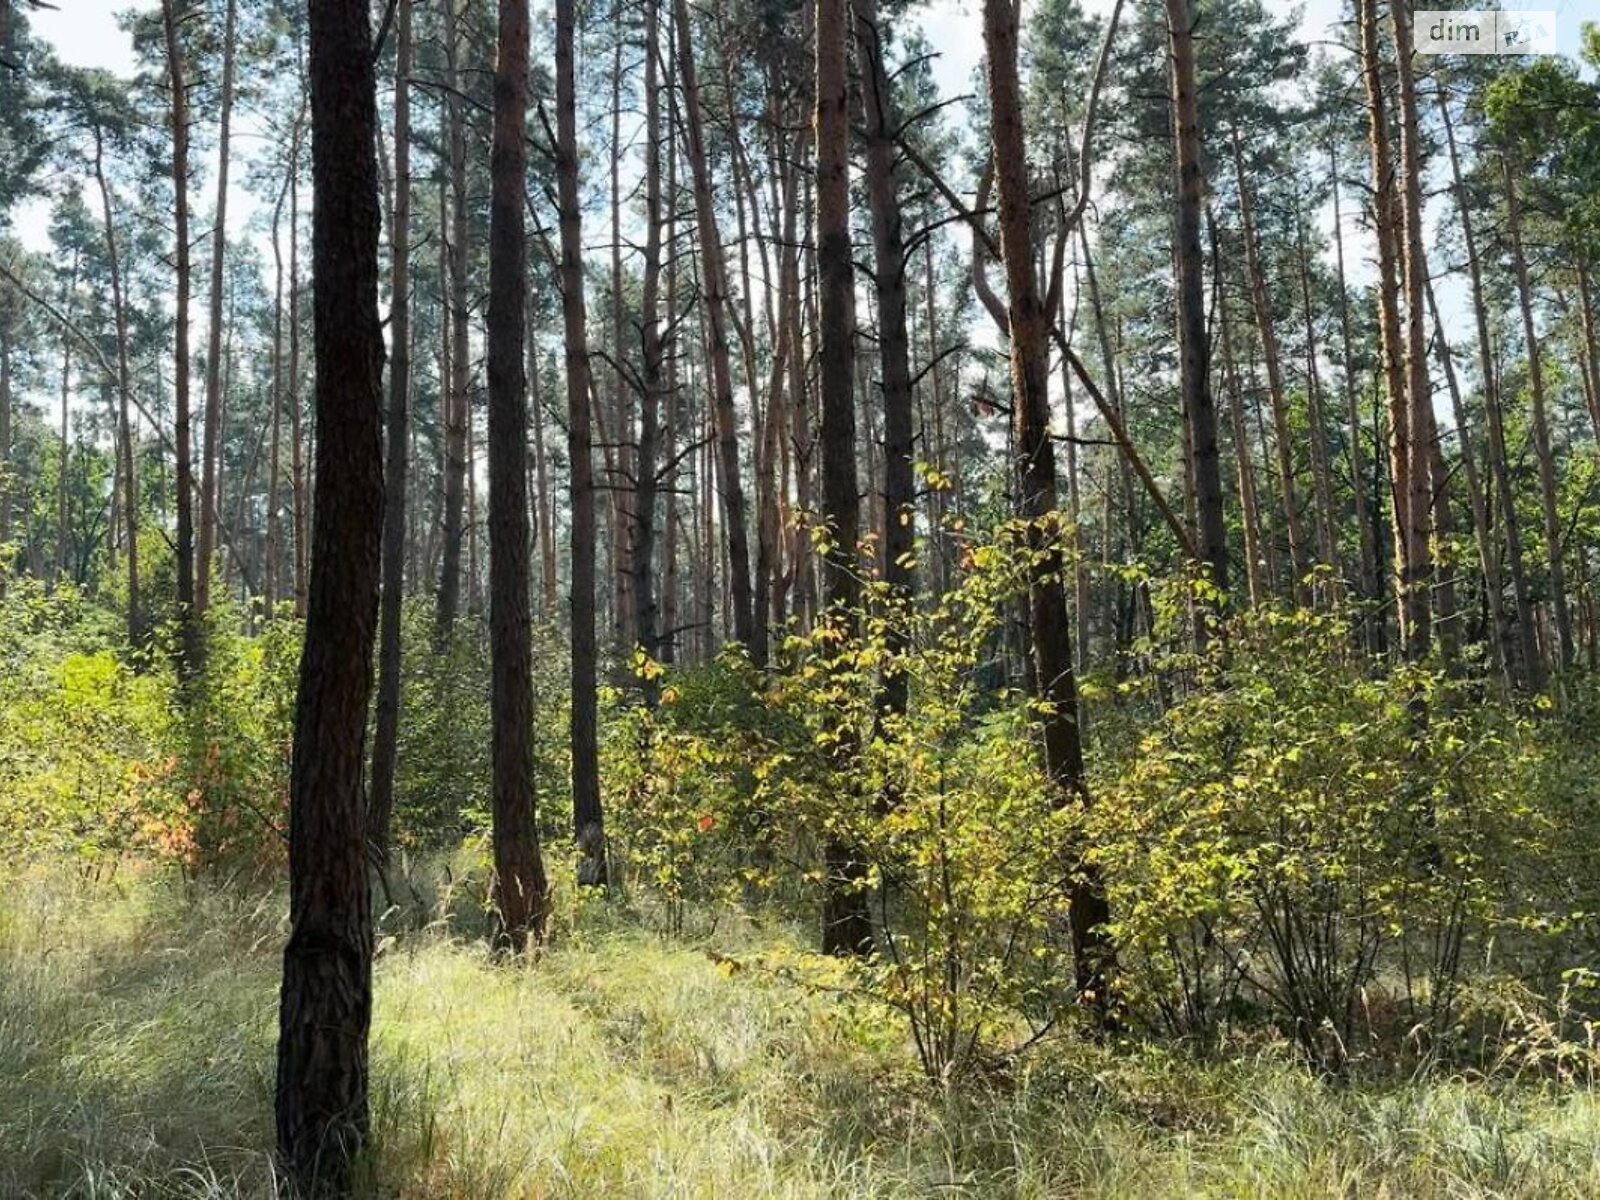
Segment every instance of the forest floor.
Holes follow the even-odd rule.
[[[669,941],[613,904],[592,905],[562,928],[555,948],[530,967],[493,964],[478,941],[443,924],[380,936],[373,1041],[374,1160],[368,1194],[436,1200],[452,1197],[1326,1197],[1600,1196],[1600,1099],[1588,1091],[1444,1081],[1330,1087],[1264,1050],[1244,1061],[1205,1064],[1157,1050],[1108,1052],[1065,1041],[1038,1049],[1014,1076],[975,1095],[941,1096],[920,1081],[897,1025],[868,1004],[802,988],[776,971],[735,964],[786,950],[782,936],[731,924]],[[281,893],[191,886],[126,870],[108,883],[37,869],[0,888],[0,1197],[273,1197],[271,1100],[279,959],[284,929]]]

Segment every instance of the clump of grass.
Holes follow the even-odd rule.
[[[392,920],[377,964],[373,1062],[373,1145],[365,1176],[372,1195],[425,1198],[590,1197],[1258,1196],[1583,1197],[1600,1194],[1600,1106],[1588,1091],[1498,1087],[1456,1080],[1329,1087],[1269,1051],[1247,1061],[1205,1062],[1151,1049],[1096,1049],[1066,1040],[1042,1047],[1010,1078],[964,1094],[929,1091],[889,1016],[853,1000],[805,991],[728,953],[780,946],[785,935],[720,921],[713,941],[663,941],[615,906],[586,904],[564,914],[561,943],[532,964],[495,963],[460,922]],[[241,896],[135,872],[110,886],[47,870],[11,881],[0,904],[0,1196],[275,1197],[287,1194],[272,1170],[271,1086],[282,912],[280,895]]]

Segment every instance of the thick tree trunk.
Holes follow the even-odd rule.
[[[1056,507],[1055,459],[1049,431],[1048,378],[1048,314],[1042,306],[1033,266],[1030,195],[1018,65],[1018,10],[1012,0],[984,0],[983,14],[998,195],[1000,243],[1009,292],[1008,316],[1020,513],[1029,523],[1029,545],[1034,554],[1029,593],[1034,675],[1039,699],[1048,707],[1043,719],[1046,767],[1056,791],[1052,801],[1059,806],[1089,803],[1058,540],[1048,526]],[[1097,870],[1080,861],[1072,863],[1071,926],[1078,990],[1085,1003],[1104,1011],[1114,951],[1105,928],[1111,915]]]
[[[853,635],[860,627],[861,590],[859,580],[860,503],[856,470],[854,371],[854,287],[849,224],[849,96],[846,49],[847,27],[846,0],[816,0],[816,110],[817,188],[816,223],[820,333],[818,348],[822,402],[821,440],[824,514],[831,540],[824,567],[824,585],[831,618]],[[824,846],[826,876],[822,943],[825,954],[870,953],[874,941],[867,904],[865,868],[843,836],[832,834]],[[858,747],[858,730],[843,730],[837,753],[842,777],[849,776]]]
[[[497,939],[516,954],[543,937],[548,888],[535,821],[532,670],[530,607],[526,384],[523,364],[527,273],[524,216],[526,185],[525,136],[530,33],[527,0],[500,0],[493,114],[488,315],[490,618],[492,669],[494,894],[499,916]]]
[[[562,309],[564,321],[572,523],[571,656],[571,713],[570,724],[574,826],[580,850],[579,883],[602,886],[606,883],[606,849],[598,763],[595,503],[591,440],[591,375],[588,350],[576,134],[576,108],[574,72],[575,0],[556,0],[557,176],[560,224]]]
[[[676,26],[680,82],[684,96],[686,145],[692,176],[700,246],[701,289],[708,328],[714,416],[719,464],[718,484],[726,536],[734,640],[748,648],[754,647],[754,611],[744,493],[739,460],[738,436],[728,338],[727,287],[722,245],[715,216],[711,176],[705,141],[703,114],[692,45],[688,0],[675,0]]]
[[[381,871],[388,863],[397,761],[401,687],[401,636],[406,534],[411,367],[410,272],[411,155],[409,80],[412,68],[412,0],[397,0],[394,31],[396,44],[394,122],[394,198],[390,231],[391,281],[389,393],[385,430],[385,506],[383,532],[377,695],[369,804],[369,836],[374,857]]]
[[[297,703],[290,807],[290,937],[284,954],[276,1094],[278,1151],[300,1190],[313,1194],[342,1193],[349,1188],[351,1161],[366,1141],[368,1130],[368,1034],[371,1010],[372,930],[366,864],[366,821],[361,776],[377,612],[384,496],[381,429],[383,347],[377,308],[379,210],[375,144],[377,118],[369,6],[362,0],[311,0],[310,17],[314,207],[313,226],[315,389],[318,432],[313,566]]]
[[[904,233],[896,168],[899,123],[885,57],[883,32],[876,0],[855,0],[856,40],[866,134],[866,182],[872,222],[883,418],[884,578],[896,603],[910,605],[915,581],[913,559],[916,507],[913,448],[913,401],[907,321],[907,289]],[[908,677],[892,665],[883,680],[885,710],[903,716],[908,705]],[[890,651],[904,652],[903,621],[891,620]]]

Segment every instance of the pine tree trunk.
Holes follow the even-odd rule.
[[[1266,371],[1273,422],[1278,482],[1285,516],[1293,578],[1292,594],[1301,605],[1308,599],[1306,582],[1311,566],[1301,512],[1293,458],[1294,435],[1290,426],[1281,352],[1255,224],[1252,194],[1245,177],[1238,130],[1232,134],[1232,151],[1239,191],[1246,264],[1250,292]]]
[[[350,1167],[368,1135],[368,1035],[371,1011],[372,929],[366,863],[366,815],[362,784],[363,754],[377,614],[384,497],[381,428],[383,346],[377,308],[379,209],[375,146],[377,116],[369,7],[363,0],[312,0],[310,20],[314,208],[313,246],[317,488],[312,574],[299,680],[290,799],[290,925],[280,1001],[276,1109],[279,1154],[299,1189],[310,1194],[342,1193],[350,1187]]]
[[[1047,526],[1056,506],[1055,459],[1049,432],[1048,375],[1048,314],[1043,310],[1033,267],[1030,194],[1018,67],[1018,9],[1012,0],[984,0],[983,15],[999,214],[1000,243],[1009,293],[1008,318],[1020,513],[1029,522],[1029,545],[1034,557],[1028,598],[1036,694],[1049,709],[1043,717],[1046,767],[1055,789],[1054,804],[1089,803],[1059,549]],[[1072,863],[1071,925],[1079,994],[1093,1007],[1104,1012],[1114,951],[1105,928],[1111,915],[1097,870],[1081,861]]]
[[[488,313],[490,617],[493,790],[494,896],[499,915],[498,942],[520,955],[530,939],[543,940],[548,888],[536,827],[533,769],[533,704],[530,599],[526,384],[524,373],[526,283],[526,160],[525,137],[530,33],[527,0],[499,0],[498,45],[494,75]]]
[[[390,231],[391,283],[389,392],[385,431],[385,482],[377,694],[369,806],[369,838],[379,870],[387,868],[397,763],[401,688],[401,635],[406,535],[411,367],[410,270],[411,153],[410,140],[410,76],[412,68],[412,0],[397,0],[394,31],[396,42],[394,119],[394,198]]]
[[[446,74],[448,88],[446,148],[452,216],[446,246],[449,268],[448,319],[440,324],[442,333],[447,340],[449,361],[448,384],[444,392],[443,481],[443,522],[440,573],[437,592],[435,646],[439,652],[447,645],[460,607],[467,463],[468,388],[470,383],[469,316],[467,305],[467,206],[465,116],[460,95],[460,42],[458,0],[443,0]]]
[[[1511,160],[1503,157],[1502,162],[1507,201],[1508,229],[1526,348],[1530,398],[1532,443],[1538,466],[1550,588],[1556,634],[1557,664],[1564,673],[1576,664],[1563,557],[1564,536],[1558,506],[1559,499],[1550,431],[1541,348],[1533,316],[1532,285],[1523,242],[1521,204]]]
[[[727,288],[722,246],[715,216],[710,168],[705,143],[702,103],[697,81],[687,0],[675,0],[676,28],[680,81],[684,99],[686,147],[693,179],[694,202],[699,233],[702,299],[708,327],[715,430],[719,463],[718,483],[727,543],[728,576],[732,594],[733,638],[749,649],[754,641],[753,600],[743,484],[740,469],[737,426],[727,329]]]
[[[561,251],[561,279],[568,408],[568,442],[572,514],[571,625],[571,713],[570,724],[574,826],[580,850],[579,881],[583,885],[606,885],[606,850],[599,778],[598,741],[596,613],[596,522],[591,440],[592,391],[588,347],[578,175],[574,65],[575,0],[556,0],[557,172]]]

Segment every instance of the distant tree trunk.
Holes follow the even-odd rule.
[[[71,537],[69,473],[71,463],[70,430],[71,368],[72,334],[63,336],[60,399],[60,416],[56,548],[54,578],[58,586],[67,577]],[[63,310],[70,318],[73,299],[75,295],[80,265],[80,253],[75,249],[71,271],[64,289]],[[186,350],[187,340],[182,320],[178,324],[178,345]],[[186,299],[186,289],[177,289],[179,299]],[[186,310],[186,306],[178,310],[180,317]],[[183,460],[180,454],[179,459],[181,473]]]
[[[1412,599],[1407,654],[1415,660],[1426,655],[1435,622],[1439,625],[1440,641],[1448,652],[1453,635],[1453,593],[1445,579],[1436,596],[1431,594],[1435,557],[1430,546],[1430,515],[1437,545],[1443,550],[1449,532],[1443,525],[1449,520],[1444,476],[1435,471],[1436,444],[1429,371],[1425,302],[1427,266],[1423,234],[1422,156],[1413,63],[1411,0],[1401,0],[1390,5],[1396,49],[1396,87],[1400,136],[1399,223],[1403,256],[1401,275],[1405,293],[1404,372],[1408,418],[1405,451],[1409,459],[1406,552],[1408,588]]]
[[[226,0],[223,36],[223,65],[218,134],[218,172],[210,270],[209,326],[205,384],[201,500],[195,587],[195,607],[200,614],[205,612],[210,602],[210,580],[217,543],[221,500],[220,472],[222,409],[223,312],[226,246],[226,220],[229,183],[231,122],[235,82],[237,0]]]
[[[309,606],[309,559],[311,520],[311,500],[305,460],[307,442],[303,425],[303,408],[300,397],[300,327],[298,253],[298,197],[299,167],[297,159],[291,173],[290,188],[289,363],[287,379],[287,398],[291,419],[291,471],[295,511],[294,526],[294,584],[296,617],[305,619]]]
[[[1537,462],[1541,491],[1541,501],[1559,669],[1566,672],[1576,664],[1563,558],[1564,535],[1558,505],[1559,499],[1548,415],[1541,348],[1533,316],[1532,285],[1523,242],[1521,204],[1511,159],[1501,158],[1507,199],[1508,229],[1528,361],[1532,443]]]
[[[612,0],[613,52],[611,75],[611,153],[610,172],[611,210],[611,347],[617,365],[609,374],[614,432],[606,451],[609,464],[607,487],[611,528],[610,542],[614,584],[613,613],[614,644],[625,670],[640,636],[635,621],[637,614],[633,595],[632,538],[638,528],[633,516],[636,469],[630,458],[634,447],[629,386],[622,365],[626,359],[624,341],[626,299],[623,293],[622,250],[622,212],[625,204],[621,178],[623,153],[621,136],[624,27],[628,20],[623,11],[623,0]]]
[[[1029,593],[1035,684],[1049,711],[1043,716],[1046,767],[1055,789],[1053,804],[1089,803],[1059,546],[1046,527],[1056,507],[1055,458],[1049,431],[1048,376],[1049,315],[1042,306],[1033,264],[1030,194],[1018,67],[1018,6],[1011,0],[984,0],[983,15],[999,214],[1000,243],[1009,292],[1008,317],[1020,512],[1029,524],[1029,544],[1034,556]],[[1103,1012],[1114,952],[1106,928],[1110,915],[1102,882],[1092,865],[1074,861],[1070,917],[1079,993],[1087,1004]]]
[[[1198,16],[1194,0],[1166,0],[1171,68],[1176,195],[1176,256],[1183,406],[1191,448],[1190,462],[1201,553],[1209,570],[1211,583],[1224,598],[1229,590],[1229,568],[1214,398],[1211,391],[1208,335],[1204,302],[1204,266],[1201,249],[1201,209],[1205,184],[1202,162],[1194,39]]]
[[[195,540],[193,498],[190,392],[190,301],[191,279],[188,179],[189,124],[187,71],[179,28],[181,15],[176,0],[163,0],[162,10],[170,99],[172,171],[174,190],[174,422],[177,595],[180,631],[178,669],[181,678],[189,679],[199,672],[203,652],[202,627],[196,611]],[[67,448],[64,418],[62,449],[63,489]],[[61,500],[63,533],[65,529],[66,499],[64,491]],[[63,384],[64,413],[66,380]]]
[[[1410,420],[1400,316],[1400,259],[1397,244],[1399,221],[1395,192],[1395,176],[1390,145],[1390,125],[1378,31],[1377,0],[1356,0],[1360,58],[1367,102],[1371,164],[1373,220],[1378,251],[1379,334],[1390,427],[1389,434],[1395,566],[1400,637],[1407,656],[1418,657],[1425,653],[1428,624],[1427,594],[1422,580],[1426,573],[1426,545],[1418,546],[1412,535],[1411,499],[1413,492]]]
[[[642,374],[639,432],[632,513],[633,529],[629,565],[633,606],[633,633],[642,652],[651,660],[660,657],[659,627],[654,572],[660,401],[664,386],[666,347],[663,342],[659,312],[663,221],[659,82],[659,0],[647,0],[645,15],[645,70],[643,90],[645,106],[645,211],[646,233],[640,314]],[[646,701],[653,706],[658,690],[653,676],[642,680]]]
[[[557,137],[556,154],[561,246],[561,278],[568,407],[568,441],[572,514],[571,667],[571,714],[570,723],[574,825],[580,851],[579,884],[604,886],[608,877],[598,757],[595,504],[590,425],[592,399],[583,275],[583,255],[578,177],[574,64],[575,0],[556,0],[556,79]]]
[[[734,640],[747,648],[754,648],[754,611],[744,493],[739,460],[737,422],[728,341],[727,285],[722,246],[714,208],[711,175],[705,141],[702,102],[697,81],[687,0],[675,0],[680,85],[684,96],[686,144],[693,180],[694,202],[699,233],[703,304],[709,333],[709,351],[720,474],[718,480],[726,535]]]
[[[381,427],[383,346],[377,308],[379,209],[375,145],[377,118],[369,7],[364,0],[313,0],[310,11],[313,160],[313,267],[317,442],[315,545],[297,703],[290,806],[290,926],[281,991],[276,1100],[278,1151],[299,1189],[314,1195],[348,1191],[351,1161],[366,1142],[368,1130],[368,1036],[371,1008],[372,929],[366,863],[366,814],[361,778],[378,601],[384,496]]]
[[[1538,646],[1531,597],[1524,566],[1520,524],[1511,483],[1498,379],[1483,289],[1482,275],[1470,202],[1465,190],[1448,102],[1442,90],[1439,94],[1439,107],[1451,164],[1452,180],[1466,255],[1479,348],[1479,362],[1488,431],[1489,457],[1506,544],[1507,567],[1511,577],[1515,608],[1520,680],[1527,686],[1538,691],[1544,684],[1543,662]]]
[[[876,0],[855,0],[856,42],[866,134],[866,180],[874,244],[874,270],[882,396],[884,472],[884,577],[897,603],[910,604],[916,579],[912,562],[916,509],[913,434],[913,403],[907,313],[905,246],[897,172],[899,122],[885,56],[884,34]],[[884,677],[884,706],[890,714],[905,715],[908,703],[908,676],[893,666]],[[899,620],[891,621],[890,651],[900,653],[907,648]]]
[[[1243,404],[1243,397],[1234,356],[1229,302],[1226,294],[1217,296],[1216,305],[1220,330],[1223,374],[1228,400],[1240,494],[1247,583],[1251,606],[1262,605],[1269,593],[1269,587],[1263,576],[1264,564],[1260,511],[1256,490],[1255,471],[1250,443],[1251,439]],[[1214,255],[1216,237],[1213,230]]]
[[[443,390],[444,432],[443,521],[441,563],[437,594],[435,638],[436,651],[446,646],[460,606],[467,460],[468,387],[470,383],[469,330],[467,303],[467,200],[465,118],[460,90],[458,0],[443,0],[446,74],[448,88],[446,147],[452,215],[447,244],[449,270],[448,319],[440,324],[449,350],[449,380]]]
[[[548,888],[534,817],[532,656],[531,652],[526,384],[523,365],[527,271],[524,217],[526,182],[525,136],[530,35],[527,0],[500,0],[494,79],[488,313],[490,620],[492,668],[494,893],[499,915],[498,939],[515,954],[543,938]]]
[[[1348,288],[1346,282],[1340,181],[1335,139],[1330,142],[1330,171],[1334,216],[1333,236],[1335,249],[1341,340],[1341,358],[1348,428],[1352,496],[1360,548],[1359,596],[1365,601],[1378,602],[1383,590],[1382,575],[1378,561],[1378,529],[1368,497],[1362,451],[1363,429],[1360,412],[1360,391],[1356,383]],[[1365,620],[1368,648],[1377,654],[1384,650],[1384,621]]]
[[[103,135],[97,124],[94,128],[94,168],[101,200],[116,333],[118,407],[117,412],[122,516],[126,540],[128,593],[127,625],[130,648],[142,647],[145,635],[141,607],[138,537],[140,519],[131,415],[132,390],[128,319],[111,190],[105,173]]]
[[[1444,370],[1452,405],[1452,415],[1459,443],[1461,467],[1466,484],[1473,520],[1474,535],[1482,572],[1489,625],[1488,640],[1492,666],[1507,686],[1514,686],[1504,652],[1503,633],[1503,586],[1498,555],[1469,422],[1456,373],[1452,354],[1430,282],[1426,290],[1431,313],[1438,356]]]
[[[394,120],[394,198],[390,231],[391,281],[389,393],[386,423],[385,484],[377,694],[369,805],[369,839],[379,870],[387,868],[398,749],[398,730],[401,696],[401,637],[407,504],[411,356],[410,285],[410,219],[411,201],[410,102],[409,80],[412,69],[412,0],[397,0],[394,31],[396,40]]]
[[[1245,175],[1238,131],[1232,132],[1232,149],[1239,190],[1246,263],[1252,301],[1266,369],[1273,421],[1279,486],[1285,514],[1293,576],[1292,594],[1300,604],[1307,600],[1306,579],[1311,567],[1300,509],[1293,456],[1294,436],[1290,423],[1280,347],[1255,224],[1253,199]]]
[[[1323,394],[1318,366],[1318,346],[1310,278],[1310,255],[1307,243],[1304,219],[1297,213],[1296,226],[1299,274],[1306,343],[1306,376],[1310,458],[1312,468],[1319,558],[1333,572],[1323,588],[1330,600],[1337,601],[1341,594],[1340,562],[1330,466],[1328,459]]]

